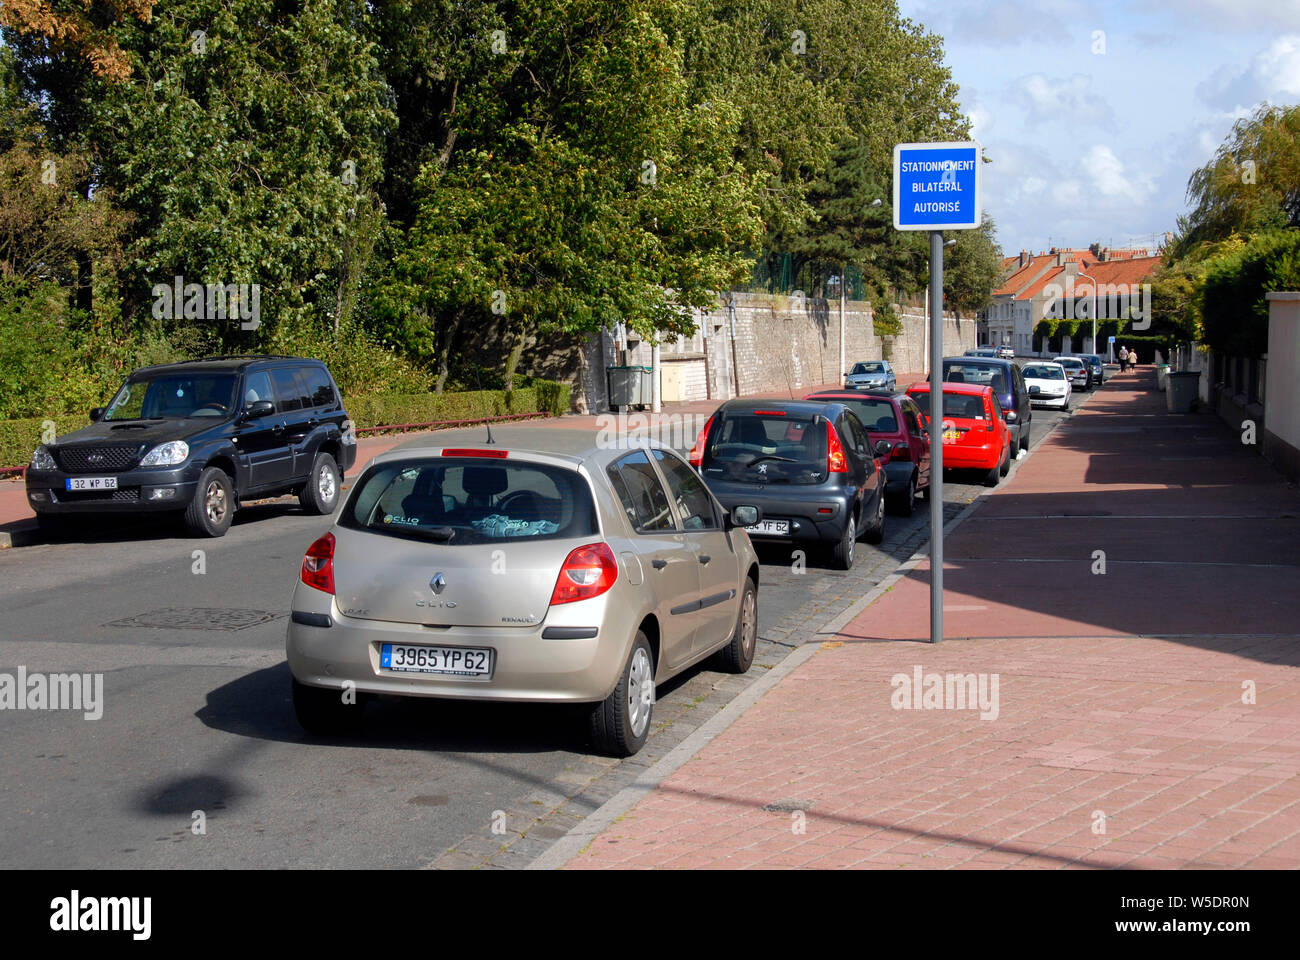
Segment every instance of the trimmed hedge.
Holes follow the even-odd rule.
[[[61,415],[48,418],[35,418],[8,420],[0,420],[0,467],[18,467],[27,465],[35,448],[42,443],[43,426],[48,419],[55,423],[54,435],[62,435],[89,425],[90,421],[87,415]]]
[[[345,407],[357,428],[448,420],[471,419],[517,413],[546,412],[556,416],[569,412],[570,385],[544,380],[531,380],[528,386],[518,387],[508,396],[504,390],[494,390],[435,394],[429,393],[360,395],[345,398]],[[41,443],[42,429],[47,417],[17,420],[0,420],[0,467],[26,466],[36,446]],[[55,422],[55,435],[62,435],[88,425],[89,417],[67,415],[49,418]]]

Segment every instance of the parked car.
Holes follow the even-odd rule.
[[[1002,345],[997,350],[996,355],[1001,358],[1011,360],[1015,359],[1015,353],[1014,348],[1009,345]]]
[[[889,362],[881,361],[856,362],[845,378],[845,389],[880,389],[895,390],[897,385],[896,375]]]
[[[652,442],[638,449],[598,449],[590,432],[526,430],[498,430],[497,444],[484,445],[481,432],[462,431],[407,443],[374,459],[360,475],[333,528],[308,548],[293,595],[286,641],[294,707],[301,725],[312,733],[331,734],[356,729],[365,699],[375,694],[480,700],[589,703],[589,731],[598,750],[616,756],[630,756],[643,746],[651,728],[656,686],[716,653],[725,669],[743,674],[752,663],[757,641],[758,559],[742,525],[758,523],[762,514],[753,507],[724,510],[685,460]],[[339,693],[350,684],[361,697],[349,705]]]
[[[906,393],[895,391],[827,391],[806,396],[804,400],[842,403],[856,414],[868,435],[869,445],[878,463],[883,463],[886,476],[886,492],[896,511],[904,516],[912,515],[917,497],[925,496],[930,486],[930,457],[926,418]]]
[[[1093,383],[1091,369],[1081,358],[1072,356],[1064,357],[1055,357],[1053,361],[1063,366],[1073,385],[1086,389],[1091,389]]]
[[[690,454],[706,484],[726,509],[752,504],[762,509],[763,521],[747,528],[751,536],[766,541],[808,543],[827,548],[831,564],[840,569],[852,568],[858,538],[877,544],[884,538],[886,473],[878,467],[866,430],[851,409],[839,402],[736,399],[723,404],[707,422]]]
[[[943,405],[942,433],[944,469],[969,469],[983,471],[985,486],[994,487],[1010,470],[1013,441],[995,392],[990,386],[966,383],[944,383],[942,387]],[[909,388],[908,393],[922,411],[932,417],[930,383],[918,383]]]
[[[1032,417],[1032,407],[1020,368],[1015,362],[997,358],[944,358],[943,365],[943,377],[946,382],[966,382],[991,386],[998,397],[999,403],[1012,437],[1015,457],[1020,450],[1029,451]]]
[[[1092,381],[1094,385],[1102,385],[1105,381],[1105,373],[1104,360],[1100,355],[1094,354],[1082,354],[1078,356],[1089,366],[1092,376]]]
[[[344,474],[353,466],[357,452],[341,397],[329,370],[319,360],[259,355],[212,358],[145,368],[132,373],[107,407],[90,411],[91,425],[36,448],[26,475],[27,497],[43,529],[58,528],[74,515],[175,512],[193,536],[220,537],[227,532],[241,500],[296,493],[304,510],[314,514],[331,514],[338,504]]]
[[[1036,361],[1025,364],[1021,371],[1030,393],[1031,402],[1053,405],[1060,410],[1068,410],[1072,389],[1070,380],[1063,366],[1056,362]]]
[[[990,347],[977,348],[966,350],[964,356],[977,357],[998,358],[998,348]]]

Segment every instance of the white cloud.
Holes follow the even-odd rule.
[[[1217,28],[1250,33],[1262,30],[1287,30],[1300,29],[1300,5],[1291,0],[1156,0],[1155,6],[1165,8],[1178,24],[1207,18]]]
[[[958,6],[942,0],[905,0],[899,5],[903,14],[948,38],[960,37],[963,43],[977,43],[987,46],[1010,46],[1045,41],[1061,44],[1090,43],[1090,31],[1101,25],[1094,23],[1085,29],[1080,25],[1096,18],[1092,8],[1079,0],[967,0]]]
[[[1006,100],[1026,110],[1025,121],[1030,127],[1046,121],[1056,121],[1072,127],[1082,124],[1113,127],[1114,113],[1109,103],[1093,89],[1091,75],[1075,74],[1067,78],[1050,78],[1041,72],[1017,78],[1005,93]]]
[[[1094,144],[1086,152],[1080,162],[1081,171],[1095,192],[1103,197],[1136,203],[1144,203],[1154,191],[1154,186],[1148,177],[1131,174],[1109,146],[1102,144]]]
[[[1239,115],[1244,115],[1253,106],[1265,100],[1276,103],[1292,103],[1300,100],[1300,34],[1287,34],[1274,39],[1267,48],[1254,56],[1245,70],[1227,66],[1220,67],[1196,88],[1197,95],[1208,104]]]

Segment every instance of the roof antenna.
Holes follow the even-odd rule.
[[[486,444],[490,445],[494,445],[495,441],[492,436],[490,422],[490,414],[485,414],[485,424],[487,432]],[[483,395],[481,383],[481,373],[476,364],[475,370],[476,384],[479,389],[480,396],[486,406],[486,399]]]

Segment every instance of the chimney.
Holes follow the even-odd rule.
[[[1056,255],[1055,265],[1059,267],[1064,266],[1067,261],[1067,254],[1063,251],[1057,251],[1055,247],[1052,252]]]
[[[1019,266],[1023,268],[1028,265],[1031,259],[1030,253],[1026,250],[1021,250],[1019,257]]]

